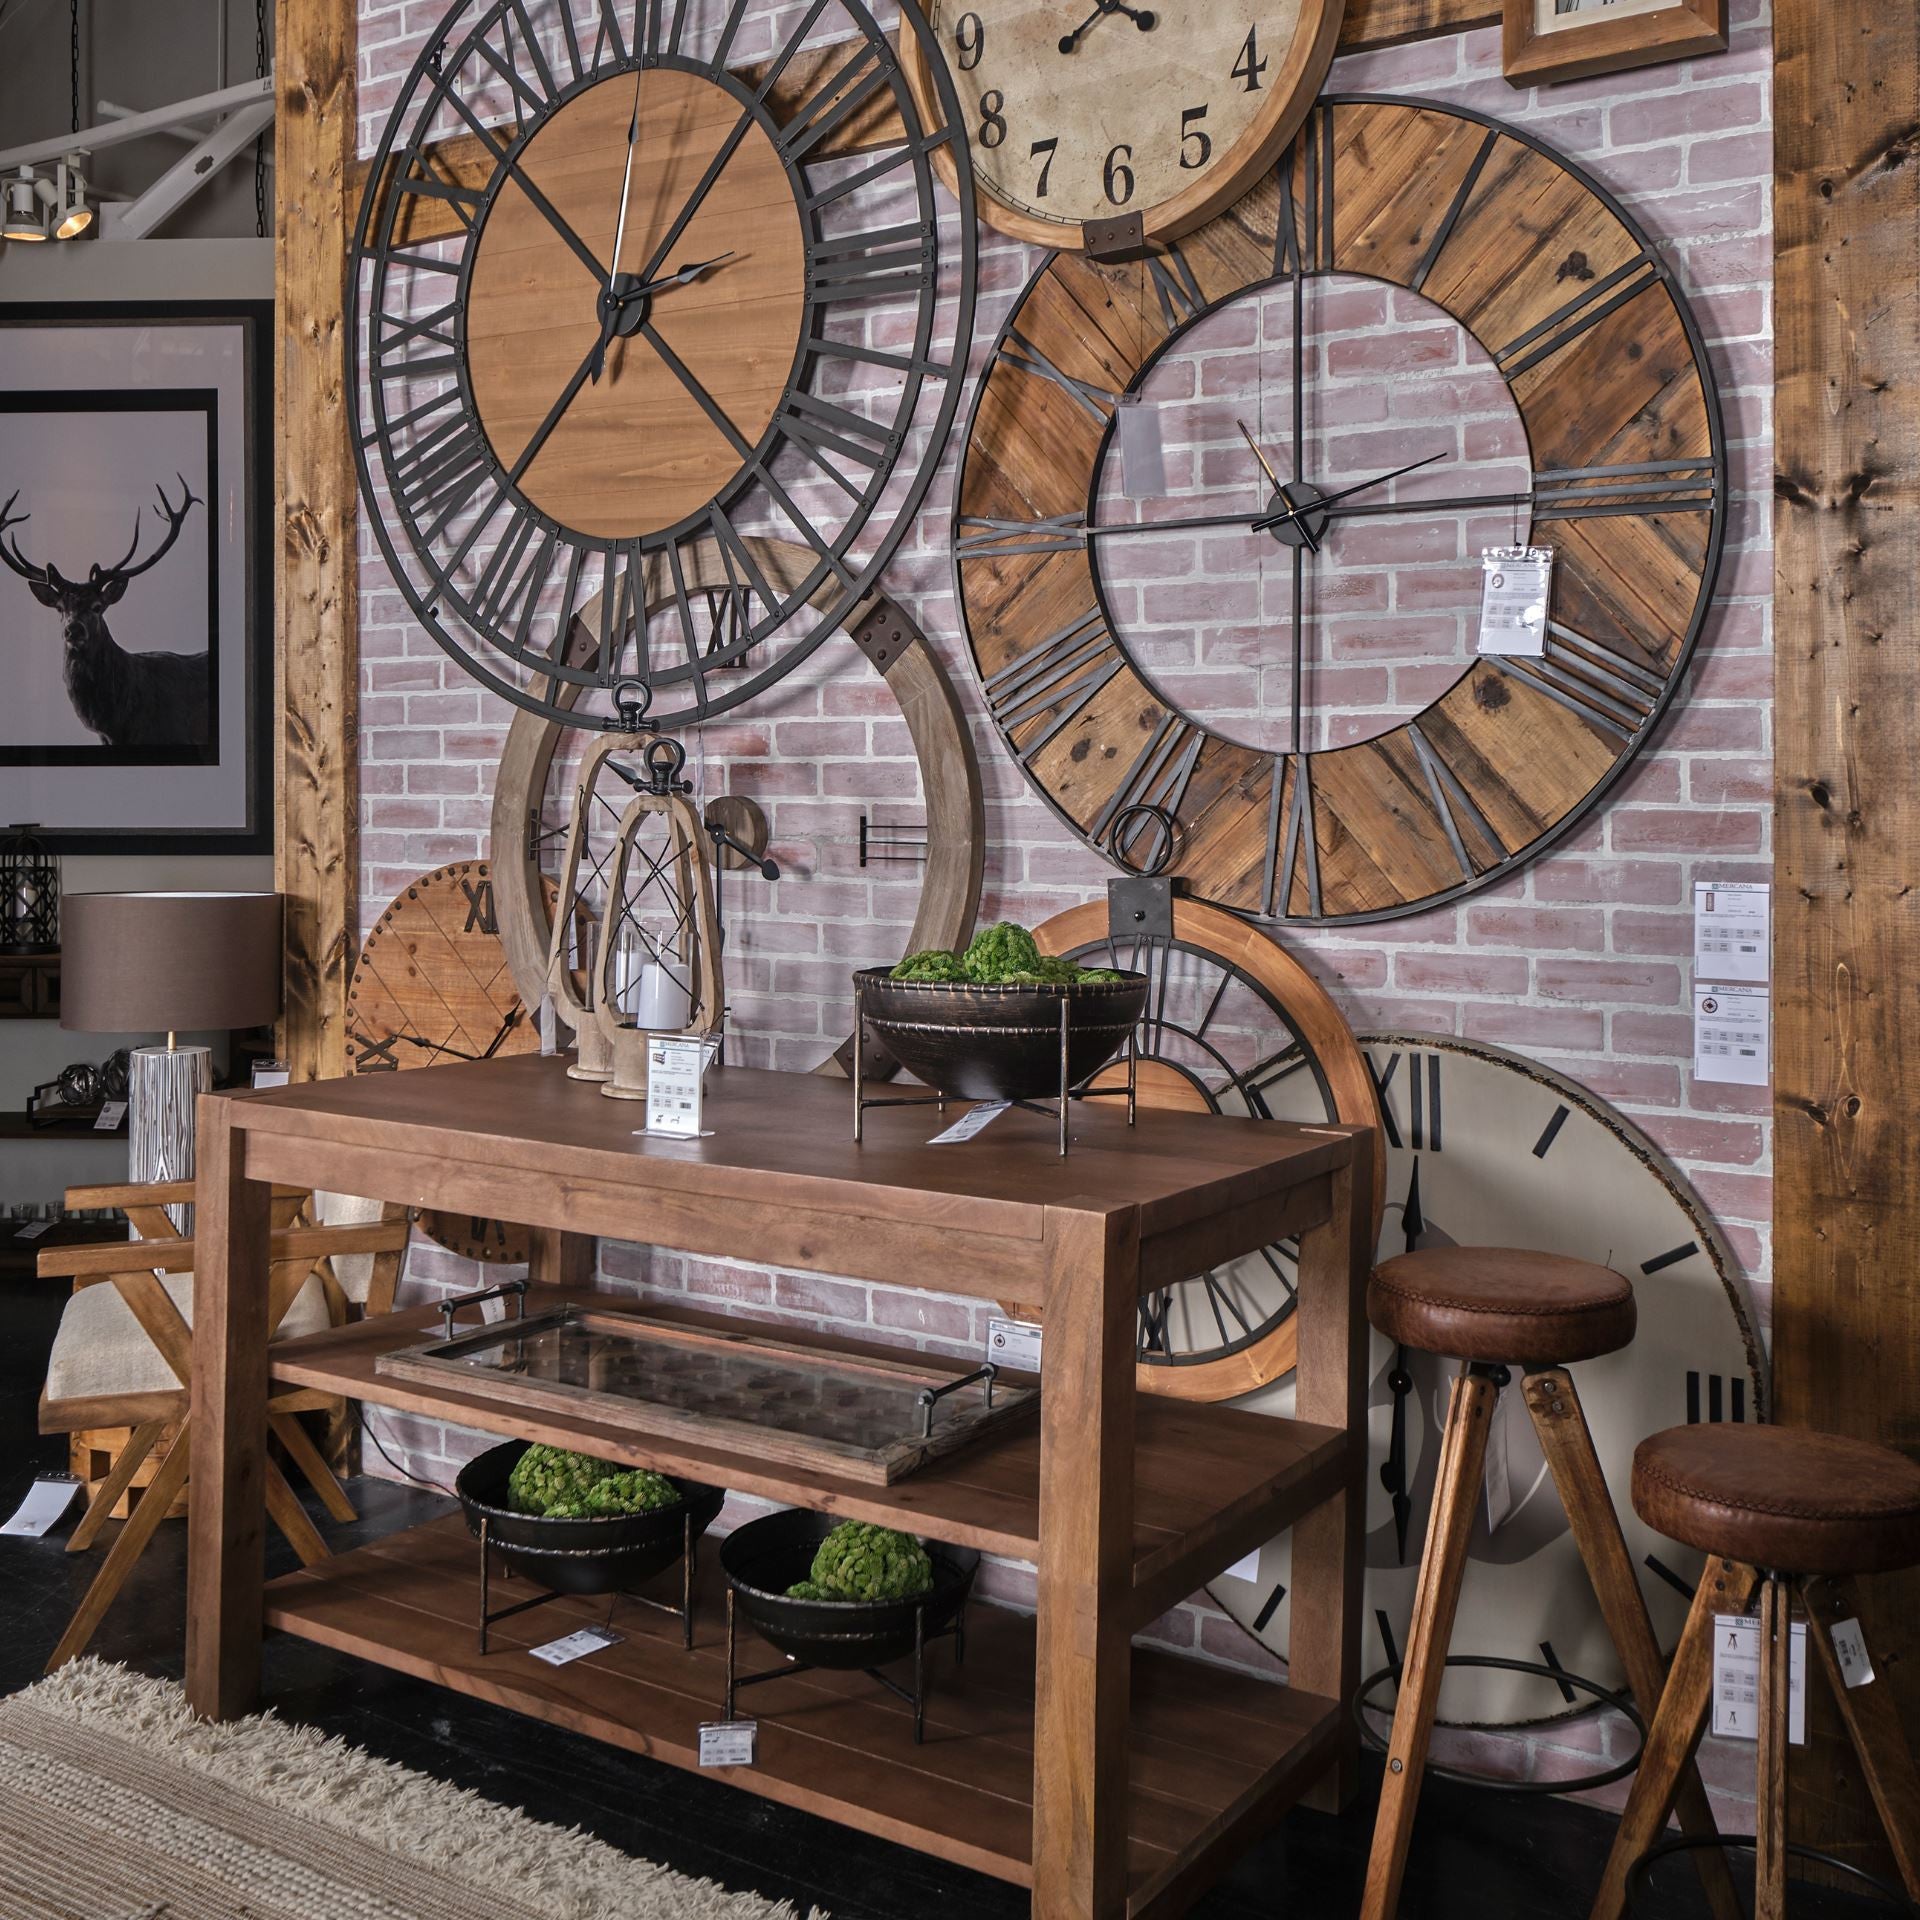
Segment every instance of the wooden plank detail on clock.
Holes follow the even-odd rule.
[[[1575,823],[1639,751],[1675,692],[1710,604],[1727,512],[1719,414],[1702,341],[1657,251],[1604,189],[1523,132],[1456,108],[1357,96],[1318,106],[1280,161],[1237,204],[1146,261],[1115,265],[1064,252],[1043,262],[1007,321],[976,399],[955,509],[955,584],[990,710],[1031,781],[1083,838],[1111,855],[1111,825],[1132,804],[1164,807],[1176,823],[1175,866],[1200,897],[1242,912],[1315,922],[1380,918],[1433,906],[1514,869]],[[1555,550],[1559,563],[1544,654],[1469,659],[1420,713],[1389,717],[1376,736],[1248,740],[1232,720],[1214,726],[1169,694],[1129,635],[1132,582],[1107,570],[1131,536],[1174,531],[1276,543],[1245,551],[1292,567],[1294,600],[1261,673],[1291,657],[1295,729],[1314,639],[1302,582],[1358,515],[1479,514]],[[1321,499],[1303,429],[1259,457],[1273,492],[1258,506],[1259,468],[1218,486],[1198,476],[1148,502],[1110,484],[1120,397],[1141,387],[1194,326],[1243,293],[1258,298],[1356,273],[1419,292],[1462,330],[1507,386],[1533,469],[1524,492],[1497,492],[1467,461],[1457,487],[1435,474],[1402,496],[1380,475]],[[1312,413],[1304,387],[1324,352],[1293,352],[1295,395],[1258,396],[1268,422]]]

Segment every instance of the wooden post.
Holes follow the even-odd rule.
[[[190,1439],[193,1494],[189,1509],[187,1698],[197,1713],[219,1720],[245,1714],[257,1701],[263,1609],[266,1464],[269,1215],[271,1186],[245,1177],[245,1135],[232,1123],[236,1104],[229,1096],[203,1096],[198,1108],[196,1244]]]
[[[357,948],[357,649],[356,480],[350,442],[354,406],[345,386],[345,347],[352,314],[347,260],[351,218],[346,182],[355,147],[357,22],[354,0],[277,0],[275,234],[277,350],[276,466],[276,667],[280,702],[276,752],[276,885],[286,898],[286,945],[280,1050],[296,1079],[338,1076],[346,1071],[346,990]]]
[[[1920,287],[1913,260],[1920,196],[1913,130],[1920,121],[1920,17],[1879,0],[1781,0],[1776,8],[1775,313],[1775,1047],[1774,1384],[1780,1420],[1913,1447],[1912,1411],[1920,1390],[1920,1166],[1912,1151],[1913,1114],[1920,1101],[1920,1031],[1910,1016],[1909,982],[1920,968],[1920,790],[1912,771],[1920,724],[1913,581],[1920,576]],[[1871,1868],[1887,1860],[1833,1703],[1816,1687],[1809,1702],[1809,1747],[1793,1756],[1792,1837]],[[1920,1582],[1910,1573],[1872,1583],[1896,1705],[1908,1724],[1920,1723]]]
[[[1371,1263],[1373,1144],[1369,1130],[1354,1132],[1354,1159],[1332,1177],[1328,1219],[1302,1236],[1295,1324],[1299,1328],[1295,1411],[1299,1419],[1341,1428],[1353,1437],[1349,1490],[1302,1518],[1294,1528],[1289,1680],[1306,1692],[1342,1703],[1341,1741],[1335,1766],[1304,1798],[1304,1803],[1330,1813],[1344,1809],[1358,1790],[1358,1734],[1346,1707],[1360,1683],[1360,1602],[1364,1555],[1366,1447],[1364,1288]]]
[[[1138,1227],[1134,1215],[1106,1218],[1064,1211],[1050,1214],[1051,1261],[1044,1342],[1034,1752],[1032,1920],[1120,1920],[1126,1911],[1127,1812],[1135,1337],[1138,1312]]]

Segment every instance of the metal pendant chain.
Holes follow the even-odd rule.
[[[79,128],[79,88],[81,51],[80,34],[79,0],[70,0],[70,130],[77,135]]]
[[[254,165],[254,189],[257,236],[264,238],[267,234],[266,137],[264,133],[256,142]],[[255,0],[256,36],[256,77],[264,77],[267,71],[266,0]]]

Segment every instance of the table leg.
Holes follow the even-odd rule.
[[[1293,1537],[1289,1680],[1296,1688],[1340,1703],[1341,1729],[1334,1766],[1302,1799],[1322,1811],[1341,1811],[1351,1802],[1358,1788],[1358,1737],[1348,1706],[1360,1682],[1360,1630],[1367,1458],[1364,1286],[1369,1264],[1370,1207],[1356,1208],[1356,1197],[1367,1190],[1352,1164],[1333,1175],[1329,1216],[1302,1236],[1295,1319],[1299,1330],[1295,1414],[1302,1420],[1343,1428],[1353,1436],[1347,1489],[1295,1523]],[[1364,1134],[1356,1138],[1356,1159],[1370,1166],[1370,1148]]]
[[[1036,1920],[1120,1920],[1126,1909],[1126,1868],[1135,1331],[1138,1311],[1137,1222],[1066,1214],[1051,1228],[1052,1271],[1046,1304],[1041,1406],[1040,1563],[1038,1568],[1032,1914]]]
[[[186,1692],[195,1712],[216,1720],[249,1712],[257,1702],[263,1617],[270,1186],[245,1176],[245,1134],[233,1123],[237,1103],[223,1096],[202,1096],[198,1112],[191,1445],[192,1496],[188,1519],[189,1577]]]
[[[597,1243],[594,1237],[555,1228],[534,1228],[531,1233],[531,1253],[529,1277],[534,1285],[579,1292],[591,1291],[594,1283]]]

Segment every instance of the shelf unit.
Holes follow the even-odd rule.
[[[0,1019],[57,1019],[60,1011],[61,954],[57,953],[0,954]]]

